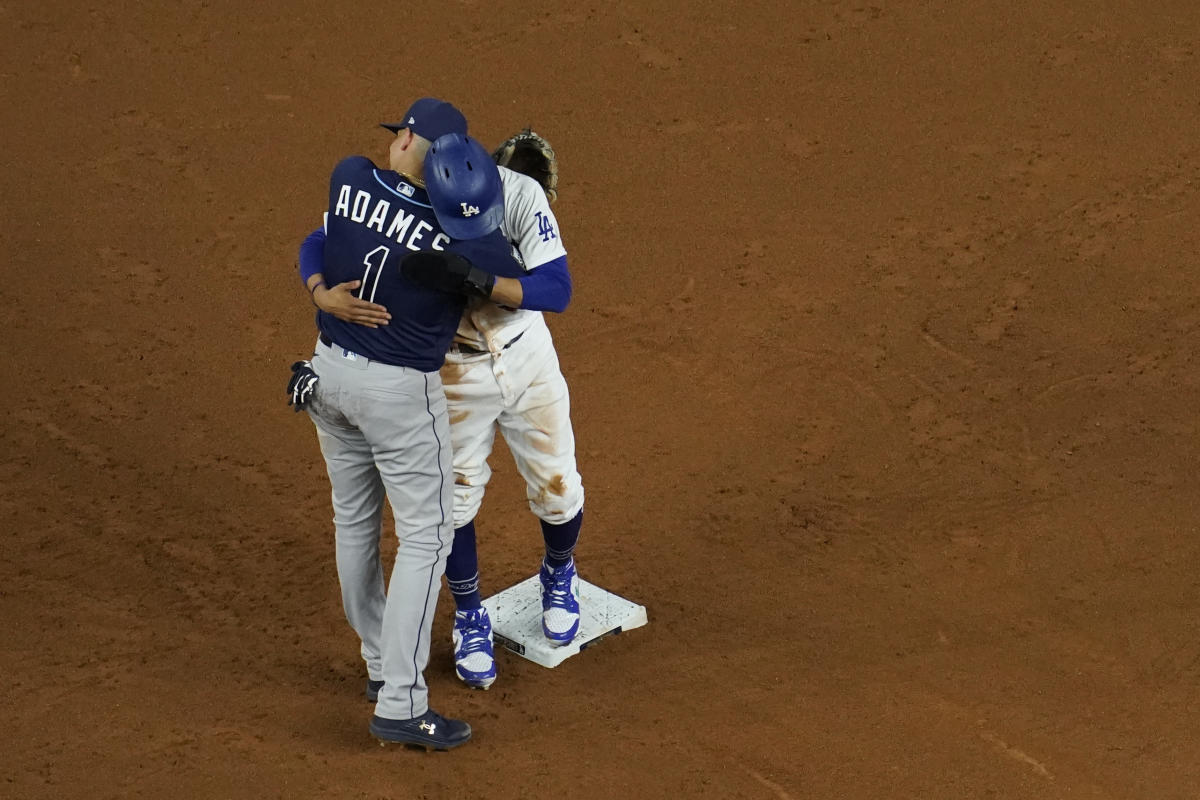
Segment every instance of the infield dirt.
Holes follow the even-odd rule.
[[[1200,7],[1184,0],[1079,2],[620,2],[605,5],[454,2],[424,9],[368,1],[345,11],[317,2],[78,3],[0,3],[0,120],[3,128],[4,418],[0,425],[0,619],[4,632],[0,797],[15,798],[907,798],[1194,798],[1200,795],[1200,617],[1197,413]],[[583,577],[647,607],[650,623],[547,670],[502,651],[494,689],[471,694],[452,677],[448,594],[442,595],[429,674],[434,708],[472,722],[475,739],[449,755],[379,748],[368,733],[363,668],[338,600],[327,482],[311,424],[284,404],[289,362],[312,352],[312,310],[293,269],[300,240],[320,223],[330,168],[352,152],[383,160],[388,135],[375,126],[427,93],[455,101],[485,144],[532,124],[561,156],[559,215],[576,287],[572,307],[550,321],[570,387],[588,510],[578,556]],[[541,539],[504,448],[478,526],[487,593],[533,574]]]

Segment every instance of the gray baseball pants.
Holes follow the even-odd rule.
[[[437,597],[453,537],[452,517],[453,483],[449,429],[445,397],[439,374],[372,362],[337,346],[318,343],[311,364],[320,378],[308,411],[316,427],[331,485],[336,541],[336,560],[344,609],[349,623],[362,640],[361,651],[370,679],[385,681],[374,712],[381,718],[410,719],[428,711],[428,691],[423,672],[429,660],[431,631]],[[379,553],[384,494],[392,510],[399,543],[390,581],[386,587]]]

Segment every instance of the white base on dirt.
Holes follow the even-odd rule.
[[[604,638],[645,625],[647,621],[646,609],[590,583],[580,579],[580,630],[572,642],[561,646],[554,645],[544,636],[541,625],[542,612],[538,576],[535,575],[482,601],[491,619],[495,644],[545,667],[552,668]]]

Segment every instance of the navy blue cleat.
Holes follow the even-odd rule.
[[[573,558],[568,563],[560,567],[552,568],[543,561],[539,575],[541,588],[542,618],[543,633],[552,644],[560,646],[570,643],[578,633],[580,622],[579,591],[579,582]]]
[[[493,644],[493,634],[489,616],[485,607],[473,610],[456,611],[452,634],[456,674],[469,687],[486,690],[495,680],[497,675]]]
[[[387,719],[373,715],[369,725],[370,733],[382,741],[422,747],[428,750],[448,750],[465,743],[471,738],[471,729],[468,723],[458,720],[447,719],[430,709],[422,716],[406,720]]]
[[[365,692],[367,700],[371,702],[377,702],[379,693],[382,689],[384,685],[384,680],[372,680],[368,678]]]

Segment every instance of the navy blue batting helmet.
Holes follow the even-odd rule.
[[[491,156],[478,141],[464,134],[451,133],[439,137],[431,146],[426,157],[424,171],[427,191],[438,221],[444,232],[454,239],[474,239],[487,235],[498,228],[504,216],[503,189],[498,169]]]

